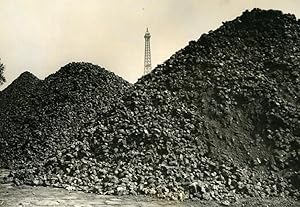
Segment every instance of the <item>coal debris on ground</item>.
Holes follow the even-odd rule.
[[[116,101],[107,103],[105,110],[101,109],[71,139],[58,133],[55,142],[62,142],[62,147],[51,148],[49,156],[44,160],[34,159],[20,162],[12,171],[11,176],[16,183],[23,184],[53,186],[102,194],[131,195],[142,194],[177,200],[191,199],[216,200],[225,205],[237,199],[252,197],[292,197],[299,200],[300,107],[300,22],[294,15],[284,14],[280,11],[254,9],[245,12],[234,20],[224,23],[219,29],[201,36],[199,40],[189,42],[189,44],[132,86],[127,88],[126,93]],[[58,89],[50,91],[54,97],[64,92]],[[32,149],[39,140],[38,136],[26,149]],[[58,120],[61,114],[53,114]],[[22,131],[17,131],[18,137]],[[54,81],[49,86],[55,85]]]

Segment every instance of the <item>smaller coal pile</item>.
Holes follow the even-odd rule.
[[[10,111],[15,111],[17,120],[3,119],[4,126],[0,128],[1,132],[0,139],[3,146],[2,153],[3,164],[10,168],[14,168],[18,165],[27,165],[39,163],[43,163],[53,152],[57,148],[66,148],[72,144],[72,140],[79,136],[81,129],[88,123],[92,123],[99,112],[108,110],[110,105],[118,99],[125,91],[130,84],[112,73],[96,65],[88,63],[70,63],[63,67],[56,73],[37,83],[30,96],[21,96],[22,87],[27,87],[28,84],[21,85],[13,83],[7,90],[7,95],[14,88],[13,96],[20,96],[27,102],[22,103],[22,108],[17,108]],[[12,96],[6,96],[6,102],[14,102],[9,98]]]
[[[0,93],[0,154],[0,166],[7,166],[6,154],[14,153],[10,150],[10,146],[14,146],[16,143],[9,139],[9,135],[7,134],[6,129],[8,129],[13,132],[22,128],[21,124],[21,120],[24,118],[22,114],[29,113],[30,109],[32,106],[30,101],[30,97],[34,94],[36,90],[36,86],[41,82],[38,78],[29,72],[24,72],[5,89]]]

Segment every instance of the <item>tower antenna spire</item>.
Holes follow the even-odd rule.
[[[149,74],[147,73],[151,72],[152,67],[151,64],[151,57],[150,40],[151,36],[147,26],[146,32],[144,36],[145,40],[145,46],[144,63],[144,75]]]

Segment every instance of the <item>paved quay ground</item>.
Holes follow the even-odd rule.
[[[65,207],[134,207],[216,207],[223,206],[213,202],[190,201],[182,202],[159,200],[147,197],[128,197],[106,196],[80,192],[70,192],[64,189],[45,187],[19,186],[15,186],[11,183],[3,183],[3,178],[9,174],[7,170],[0,169],[0,207],[52,207],[56,206]],[[229,206],[232,207],[300,207],[300,203],[283,199],[262,200],[256,199],[252,199],[250,200],[245,200]]]

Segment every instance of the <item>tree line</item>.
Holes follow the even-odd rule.
[[[0,60],[0,85],[1,85],[6,81],[4,75],[4,71],[5,67],[3,63],[1,62],[1,58]]]

